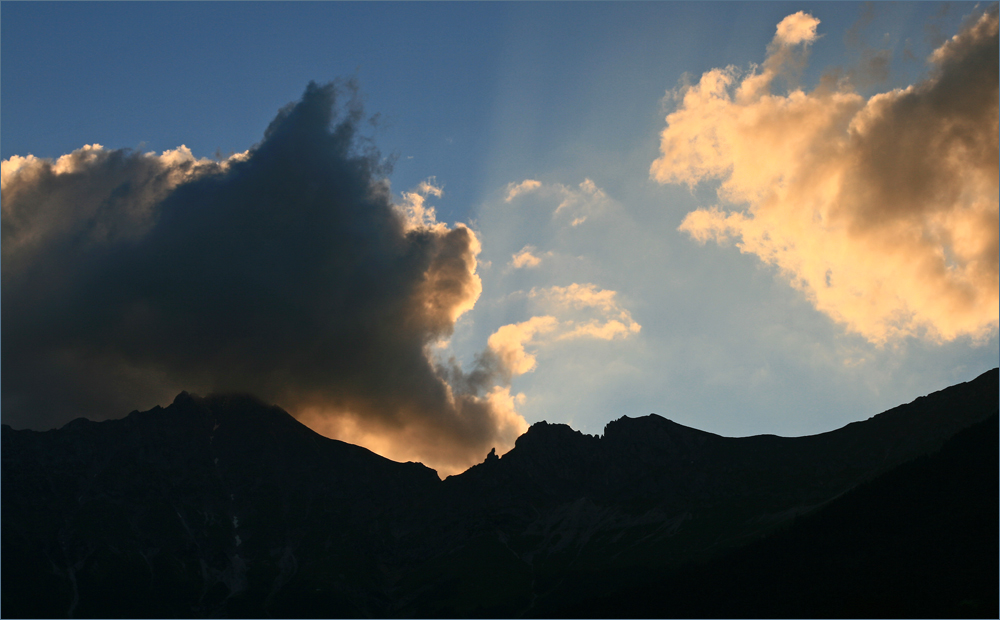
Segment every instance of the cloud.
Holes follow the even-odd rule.
[[[640,332],[641,326],[631,318],[631,314],[617,303],[615,291],[598,289],[594,284],[574,284],[565,287],[555,286],[544,288],[533,288],[526,296],[539,307],[548,310],[549,314],[535,316],[524,322],[502,326],[488,338],[488,351],[495,355],[505,372],[511,376],[517,376],[533,371],[537,365],[536,356],[526,350],[526,346],[541,346],[552,342],[582,338],[594,338],[604,340],[627,337]]]
[[[525,194],[536,190],[541,187],[541,182],[535,180],[527,179],[518,184],[510,183],[507,187],[507,193],[505,198],[505,202],[510,202],[519,195]]]
[[[575,188],[560,183],[544,184],[535,180],[525,180],[519,184],[511,183],[507,184],[507,193],[504,202],[510,202],[518,196],[531,192],[540,193],[545,197],[560,200],[553,213],[553,218],[570,213],[576,214],[570,222],[571,227],[576,227],[585,222],[589,216],[603,211],[609,202],[609,198],[604,191],[600,188],[588,177]]]
[[[0,163],[0,182],[4,197],[2,208],[2,242],[5,273],[16,270],[14,263],[29,261],[39,252],[72,236],[81,236],[80,241],[87,244],[104,244],[141,238],[154,225],[154,206],[181,184],[204,175],[223,172],[234,162],[240,161],[246,154],[236,155],[223,162],[195,158],[186,146],[157,155],[150,153],[140,155],[108,150],[93,143],[53,161],[32,156],[14,156]]]
[[[544,300],[547,303],[563,308],[595,308],[604,313],[613,313],[620,310],[615,298],[617,294],[615,291],[598,289],[594,284],[574,284],[565,287],[555,286],[542,289],[532,289],[528,297]]]
[[[488,343],[489,349],[495,353],[508,371],[515,376],[532,371],[536,366],[536,358],[525,351],[524,345],[533,341],[536,335],[549,333],[559,326],[558,320],[551,316],[535,316],[527,321],[515,324],[504,325],[489,337]]]
[[[169,400],[176,392],[246,391],[283,406],[321,431],[346,440],[367,437],[368,445],[395,459],[417,459],[450,474],[478,461],[494,446],[504,452],[527,425],[514,409],[517,398],[493,381],[498,374],[485,362],[468,374],[443,370],[431,357],[431,345],[449,337],[459,316],[473,307],[482,289],[477,270],[478,236],[466,226],[439,223],[426,199],[443,195],[432,178],[394,204],[381,157],[358,131],[363,114],[353,98],[338,106],[345,89],[310,84],[301,100],[282,109],[253,149],[223,162],[195,159],[185,147],[156,156],[90,145],[54,161],[28,156],[3,161],[2,176],[2,340],[4,421],[17,427],[52,428],[80,415],[101,419]]]
[[[604,208],[608,199],[604,191],[596,186],[592,179],[586,178],[578,186],[576,190],[560,184],[553,185],[553,189],[561,195],[562,199],[553,214],[554,219],[562,213],[573,212],[577,214],[570,222],[571,227],[576,227],[585,222],[589,215],[599,212]]]
[[[445,223],[437,222],[435,208],[426,204],[428,196],[434,196],[439,198],[443,196],[443,188],[435,185],[436,179],[432,177],[416,185],[418,186],[412,191],[405,191],[401,194],[403,199],[402,203],[395,206],[404,219],[404,226],[407,231],[423,229],[429,229],[438,232],[443,232],[447,230]]]
[[[533,253],[537,248],[529,245],[524,247],[518,252],[513,255],[510,265],[515,269],[526,268],[533,268],[539,266],[542,260],[540,257],[534,255]]]
[[[817,37],[816,29],[820,21],[811,15],[800,11],[784,18],[777,26],[773,44],[782,46],[787,45],[795,45],[814,41]]]
[[[433,195],[439,198],[443,196],[443,187],[437,186],[435,177],[431,177],[426,180],[418,184],[417,191],[426,196],[429,195]]]
[[[782,77],[791,84],[795,84],[808,59],[809,46],[817,39],[816,29],[820,21],[811,15],[800,11],[786,17],[778,24],[775,35],[768,47],[766,59],[759,73],[755,72],[743,79],[736,92],[736,99],[740,102],[749,102],[763,95],[769,94],[769,90],[776,78]],[[736,70],[730,66],[729,71]]]
[[[662,183],[694,184],[717,178],[719,205],[690,212],[678,228],[700,242],[733,240],[739,249],[777,267],[820,311],[874,343],[911,335],[944,342],[963,336],[983,339],[996,331],[998,316],[998,48],[996,4],[931,55],[931,75],[917,84],[864,98],[843,82],[823,81],[812,93],[795,88],[782,95],[772,93],[774,80],[794,71],[806,44],[815,39],[816,19],[800,12],[782,21],[761,71],[743,73],[732,67],[707,71],[697,83],[677,93],[678,104],[661,135],[661,155],[650,168],[652,178]]]
[[[593,284],[574,284],[564,287],[556,286],[540,289],[532,289],[527,296],[541,302],[544,307],[565,313],[588,309],[596,311],[597,316],[585,321],[578,319],[567,323],[568,329],[558,337],[562,340],[589,337],[607,340],[639,333],[641,326],[632,318],[631,313],[618,304],[616,291],[599,289]]]

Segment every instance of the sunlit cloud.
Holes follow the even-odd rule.
[[[510,202],[520,195],[535,191],[541,187],[541,182],[529,179],[517,184],[512,183],[508,184],[505,199],[506,202]]]
[[[407,230],[427,229],[441,232],[447,229],[446,225],[437,221],[435,208],[427,204],[427,197],[432,196],[439,198],[443,196],[443,188],[434,184],[436,180],[432,177],[420,183],[413,190],[402,192],[402,202],[395,206],[402,216]]]
[[[773,40],[773,45],[796,45],[800,43],[815,41],[817,35],[816,31],[820,21],[811,15],[800,11],[784,18],[777,26],[775,36]]]
[[[429,446],[435,446],[433,466],[441,477],[458,474],[477,462],[481,462],[488,451],[470,456],[469,451],[462,443],[442,440],[440,432],[429,425],[409,424],[389,428],[372,424],[364,411],[340,410],[333,416],[328,408],[307,406],[299,409],[295,415],[300,421],[321,434],[367,448],[379,454],[400,462],[426,462]],[[527,399],[523,393],[511,394],[509,386],[496,385],[480,396],[462,395],[452,402],[451,412],[461,411],[463,404],[468,413],[487,416],[491,430],[489,440],[500,456],[512,449],[516,439],[528,430],[528,424],[515,408]],[[480,422],[474,422],[459,414],[450,421],[451,426],[464,427],[467,433],[479,432]]]
[[[736,100],[740,102],[748,102],[763,95],[769,94],[769,89],[776,78],[782,76],[794,83],[807,61],[809,47],[817,37],[816,30],[820,21],[811,15],[800,11],[786,17],[778,24],[775,35],[768,47],[765,61],[759,72],[744,77],[736,91]]]
[[[606,193],[589,178],[585,179],[575,187],[559,183],[544,184],[535,180],[526,180],[518,184],[512,183],[508,184],[506,193],[505,202],[511,202],[517,197],[530,192],[535,193],[549,200],[558,201],[553,212],[553,219],[565,216],[572,216],[569,222],[571,227],[576,227],[586,222],[589,216],[604,210],[608,203],[609,199]]]
[[[707,71],[696,84],[674,93],[678,103],[661,135],[661,156],[651,165],[651,177],[661,183],[694,184],[719,179],[718,204],[688,213],[679,229],[699,242],[732,240],[739,249],[775,266],[819,310],[875,344],[910,335],[944,342],[966,335],[978,340],[996,333],[998,318],[998,47],[997,8],[995,4],[965,29],[940,47],[929,57],[930,75],[917,84],[864,98],[845,80],[828,76],[810,93],[797,88],[775,94],[775,80],[791,76],[802,66],[809,44],[816,39],[818,20],[801,11],[781,21],[762,68],[745,72],[732,67]]]
[[[443,187],[437,185],[436,177],[431,177],[418,184],[417,191],[426,196],[429,195],[433,195],[439,198],[443,196]]]
[[[528,245],[523,248],[512,256],[510,266],[516,269],[525,268],[531,268],[538,267],[543,260],[539,257],[532,253],[538,250],[533,246]]]
[[[89,244],[101,244],[140,238],[154,225],[155,205],[181,184],[205,175],[225,172],[231,163],[246,160],[247,153],[238,154],[220,162],[205,158],[196,159],[185,145],[159,154],[151,153],[126,155],[121,151],[110,150],[92,143],[54,160],[32,156],[14,156],[0,163],[0,190],[3,194],[2,211],[3,224],[2,239],[4,267],[16,269],[17,264],[30,259],[37,252],[71,235],[81,235]]]
[[[604,313],[613,313],[620,310],[616,300],[617,293],[615,291],[598,289],[594,284],[574,284],[565,287],[555,286],[539,289],[532,289],[527,296],[561,308],[595,308]]]
[[[615,291],[598,289],[594,284],[574,284],[564,287],[556,286],[532,289],[525,296],[539,308],[545,310],[547,314],[535,316],[526,321],[502,326],[488,340],[488,349],[494,353],[511,376],[517,376],[533,371],[537,365],[536,356],[526,348],[544,346],[555,342],[583,338],[610,340],[627,337],[639,333],[641,326],[634,321],[629,311],[618,305]]]
[[[536,357],[525,350],[525,345],[534,341],[536,336],[549,333],[559,327],[559,321],[553,316],[535,316],[528,320],[520,323],[505,325],[501,327],[489,337],[488,346],[499,358],[507,370],[514,376],[521,375],[532,371],[536,366]]]
[[[539,289],[532,289],[528,294],[529,298],[538,300],[543,307],[563,312],[567,312],[590,309],[596,311],[597,316],[589,319],[568,322],[568,329],[558,336],[562,340],[585,337],[607,340],[639,333],[641,325],[634,321],[629,311],[619,305],[616,291],[597,288],[594,284],[574,284],[565,287],[555,286]]]

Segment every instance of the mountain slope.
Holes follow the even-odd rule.
[[[588,597],[610,597],[656,575],[719,558],[730,550],[796,523],[796,515],[821,514],[846,501],[866,482],[883,480],[898,466],[938,450],[951,436],[997,414],[998,372],[994,371],[831,433],[799,438],[762,437],[726,438],[682,426],[655,415],[612,421],[602,437],[587,436],[560,424],[535,423],[501,459],[491,454],[483,463],[443,481],[420,463],[395,463],[361,448],[318,436],[278,408],[245,396],[195,397],[182,393],[172,405],[98,424],[80,419],[52,432],[18,431],[3,425],[3,565],[19,569],[3,571],[0,613],[5,617],[116,616],[144,617],[269,616],[273,617],[539,615],[559,612]]]
[[[344,592],[329,595],[330,606],[351,615],[379,615],[380,609],[367,607],[381,577],[369,554],[383,543],[400,503],[440,483],[435,473],[421,465],[395,463],[359,447],[318,436],[284,412],[248,397],[211,397],[202,399],[182,394],[168,408],[133,413],[124,419],[94,423],[79,418],[59,430],[40,433],[3,428],[3,561],[6,566],[29,565],[35,571],[4,571],[3,616],[205,616],[223,609],[263,607],[274,602],[289,579],[311,561],[345,574]],[[352,586],[366,593],[358,598],[350,593]]]
[[[625,418],[609,423],[602,438],[585,436],[564,425],[537,423],[501,459],[491,458],[461,475],[444,480],[450,488],[447,548],[468,549],[468,556],[494,557],[493,563],[509,563],[504,581],[510,606],[475,606],[455,591],[496,589],[496,570],[462,558],[450,563],[436,561],[419,569],[423,598],[404,609],[404,615],[536,614],[547,608],[560,608],[596,591],[610,591],[645,578],[648,571],[676,567],[693,560],[701,561],[772,532],[899,464],[936,449],[955,432],[997,412],[998,373],[995,369],[972,381],[937,392],[864,421],[821,435],[797,438],[766,436],[727,438],[688,428],[654,415],[636,419]],[[463,539],[455,534],[468,522],[480,524]]]
[[[1000,481],[997,464],[1000,459],[998,415],[959,432],[937,452],[919,457],[856,488],[811,515],[796,519],[790,527],[762,540],[702,564],[688,564],[644,585],[548,612],[557,617],[979,617],[997,618],[1000,571],[997,561],[999,512],[997,491]]]

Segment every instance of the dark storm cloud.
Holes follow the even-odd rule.
[[[158,156],[91,147],[56,161],[16,157],[4,163],[3,210],[3,421],[16,426],[51,427],[78,416],[117,417],[133,408],[167,400],[178,391],[247,391],[286,407],[329,434],[360,442],[396,457],[417,458],[447,470],[471,464],[494,446],[509,446],[525,426],[505,389],[482,393],[490,382],[478,375],[454,392],[428,356],[428,345],[450,335],[457,317],[473,305],[482,288],[475,272],[479,241],[468,227],[413,224],[394,203],[378,153],[357,134],[363,115],[358,105],[337,106],[338,88],[310,84],[301,101],[283,108],[252,151],[223,162],[196,161],[185,148]]]

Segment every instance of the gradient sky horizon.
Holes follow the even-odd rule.
[[[431,362],[473,372],[486,350],[502,368],[469,401],[492,409],[497,431],[445,432],[416,413],[365,423],[361,395],[348,418],[336,413],[335,399],[276,402],[320,432],[452,474],[484,458],[492,444],[503,454],[524,425],[547,419],[596,435],[613,419],[656,413],[685,425],[727,436],[813,434],[836,429],[998,366],[997,213],[996,112],[956,112],[943,93],[976,89],[974,45],[995,45],[995,5],[971,3],[387,3],[4,3],[0,9],[0,148],[6,185],[16,157],[56,160],[88,145],[160,154],[185,145],[194,157],[220,161],[258,146],[280,108],[303,99],[308,83],[354,80],[367,122],[357,126],[391,165],[391,196],[412,229],[424,225],[444,245],[468,225],[476,241],[462,251],[477,259],[466,276],[481,280],[481,292],[455,301],[447,324],[426,332]],[[9,368],[19,362],[4,348],[4,424],[48,429],[77,417],[70,411],[47,420],[17,412]],[[135,391],[132,404],[105,417],[166,404],[179,389],[198,391],[163,372],[157,390]],[[8,233],[13,207],[4,187],[4,331],[14,329],[7,282],[18,263]],[[973,145],[935,130],[935,114],[956,114],[987,137]],[[449,442],[469,441],[468,448],[436,451],[434,437],[443,432]],[[996,101],[996,70],[983,87],[985,101]],[[435,376],[459,393],[458,381],[439,368]]]

